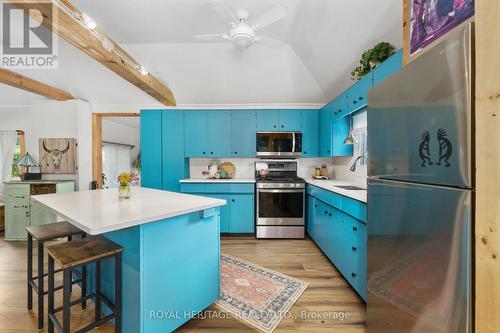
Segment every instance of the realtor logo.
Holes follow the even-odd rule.
[[[57,69],[57,37],[47,26],[56,27],[57,10],[51,1],[18,1],[13,0],[2,3],[1,10],[2,23],[1,26],[2,45],[1,52],[1,67],[13,69]],[[44,16],[38,8],[43,8],[53,15]]]

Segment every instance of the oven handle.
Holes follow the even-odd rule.
[[[306,191],[303,189],[258,189],[258,192],[265,193],[303,193]]]

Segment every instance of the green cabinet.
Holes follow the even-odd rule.
[[[205,182],[195,183],[181,183],[181,192],[183,193],[199,195],[226,200],[226,205],[221,208],[221,233],[254,233],[254,226],[255,222],[254,215],[254,183],[231,183],[215,182],[209,183]]]
[[[37,193],[36,188],[44,187],[45,188],[50,187],[52,192],[61,193],[74,191],[74,181],[46,181],[18,182],[5,182],[4,198],[5,204],[5,240],[26,240],[26,233],[25,228],[32,225],[40,225],[57,222],[58,218],[54,213],[31,199],[30,197],[32,193]]]

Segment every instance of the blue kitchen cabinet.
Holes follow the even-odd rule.
[[[140,125],[141,129],[140,133],[141,149],[141,186],[156,189],[162,189],[162,181],[163,177],[162,162],[162,110],[142,110],[140,117]]]
[[[232,114],[232,157],[256,157],[256,111],[234,111]]]
[[[232,135],[231,124],[232,126],[231,117],[231,111],[212,111],[207,113],[208,120],[207,121],[208,126],[207,130],[208,134],[208,144],[207,155],[211,157],[232,157],[232,144],[231,139]]]
[[[353,156],[353,144],[344,144],[344,141],[348,135],[350,130],[350,116],[346,116],[332,121],[332,142],[331,155],[335,157],[344,156]]]
[[[279,110],[259,110],[256,112],[257,126],[257,131],[263,132],[270,131],[278,131],[279,129]]]
[[[315,157],[319,157],[319,110],[304,110],[301,112],[302,134],[302,156],[308,158]]]
[[[206,196],[226,200],[226,206],[221,207],[221,232],[228,233],[254,233],[254,183],[207,183],[201,182],[199,183],[180,183],[181,192],[191,194]]]
[[[185,127],[184,135],[185,149],[185,157],[208,157],[208,125],[207,127],[208,113],[205,111],[184,111]]]
[[[279,110],[279,130],[289,132],[298,132],[302,131],[302,110]]]
[[[402,64],[403,54],[402,50],[400,50],[394,54],[389,58],[376,67],[373,71],[373,86],[377,85],[385,79],[398,71],[402,68]]]
[[[254,195],[246,194],[232,194],[228,201],[230,221],[230,227],[228,232],[235,233],[254,233]]]
[[[331,109],[321,109],[319,112],[319,157],[332,157],[332,113]]]
[[[364,108],[367,106],[367,98],[368,90],[372,88],[373,82],[373,72],[370,72],[364,77],[349,88],[345,93],[345,112],[341,115],[345,116]]]
[[[185,150],[184,142],[178,138],[184,138],[184,113],[180,110],[164,110],[162,113],[161,125],[162,129],[161,134],[162,167],[160,170],[162,174],[162,189],[168,191],[173,191],[178,192],[180,189],[179,180],[187,177],[189,173],[189,162],[185,157]],[[147,127],[144,131],[148,134]],[[142,122],[141,124],[141,134],[142,132]],[[158,142],[153,145],[158,146]],[[150,172],[148,168],[148,175]]]

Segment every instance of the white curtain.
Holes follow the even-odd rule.
[[[119,186],[119,182],[117,180],[118,175],[123,172],[131,172],[132,167],[131,166],[131,148],[128,146],[113,144],[104,143],[102,149],[102,171],[106,178],[105,182],[105,186],[110,188]]]
[[[3,200],[3,196],[4,186],[3,182],[9,180],[12,174],[12,167],[17,141],[17,133],[14,131],[11,132],[0,132],[0,200],[4,201]]]

